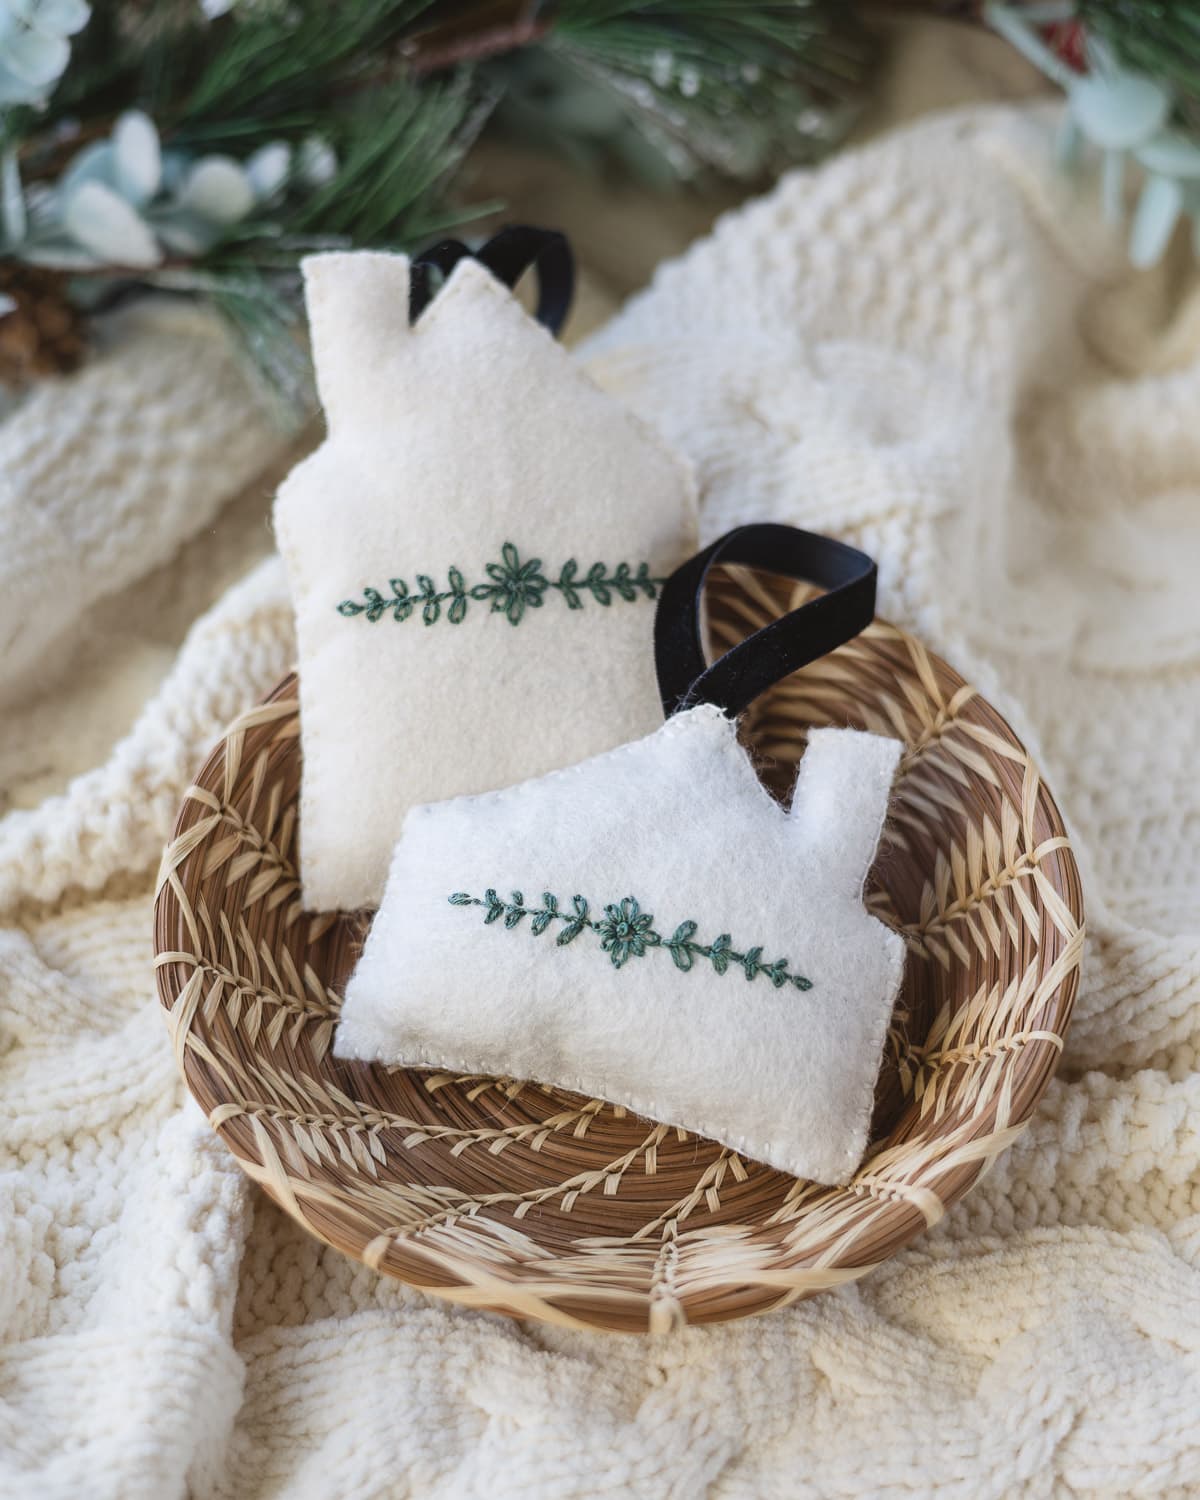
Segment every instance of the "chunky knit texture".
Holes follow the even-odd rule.
[[[227,499],[256,474],[285,440],[242,368],[227,328],[213,312],[155,299],[101,321],[99,354],[74,378],[42,382],[0,428],[0,690],[0,704],[45,670],[46,650],[72,635],[84,610],[172,557],[182,540],[208,525]]]
[[[944,1223],[862,1282],[757,1322],[638,1342],[518,1325],[431,1302],[321,1248],[250,1190],[178,1087],[149,975],[150,888],[158,853],[189,775],[225,720],[271,686],[293,654],[280,567],[267,563],[197,625],[162,690],[110,760],[37,808],[0,820],[0,1495],[225,1500],[329,1495],[734,1497],[1176,1495],[1200,1486],[1200,929],[1198,492],[1200,488],[1200,305],[1183,280],[1129,274],[1120,250],[1049,164],[1050,121],[982,110],[934,121],[782,185],[672,267],[585,352],[592,371],[635,403],[698,466],[709,536],[738,520],[769,516],[836,531],[880,558],[882,611],[920,633],[996,700],[1030,742],[1070,820],[1086,879],[1092,945],[1063,1066],[1026,1135]]]

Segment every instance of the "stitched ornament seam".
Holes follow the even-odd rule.
[[[588,900],[576,894],[567,910],[561,910],[557,896],[544,891],[541,906],[527,905],[521,891],[514,891],[507,902],[492,887],[481,898],[457,891],[447,898],[451,906],[483,908],[485,926],[502,919],[505,928],[512,931],[528,916],[532,936],[542,936],[554,922],[564,924],[556,937],[556,946],[566,946],[586,930],[597,933],[613,967],[619,969],[631,958],[645,956],[648,950],[656,947],[669,952],[678,970],[690,972],[698,958],[707,960],[720,975],[739,967],[748,981],[765,975],[777,989],[789,984],[804,992],[812,988],[812,981],[803,975],[790,973],[786,958],[764,964],[760,945],[741,952],[733,948],[731,935],[724,932],[707,945],[693,940],[699,924],[689,919],[680,923],[669,938],[655,930],[653,913],[643,912],[638,901],[631,896],[605,906],[603,918],[593,920]]]
[[[448,569],[448,588],[440,591],[430,575],[417,573],[415,591],[400,577],[389,579],[390,597],[374,587],[365,587],[361,601],[346,598],[336,608],[343,617],[363,616],[373,624],[390,611],[394,621],[404,622],[419,608],[426,627],[444,618],[453,625],[465,620],[471,600],[490,601],[491,611],[504,614],[512,625],[518,625],[528,609],[542,607],[547,596],[558,593],[571,610],[582,609],[586,595],[603,607],[610,606],[615,596],[632,603],[643,597],[653,601],[666,578],[651,576],[649,563],[620,562],[610,571],[604,563],[596,562],[582,575],[576,558],[568,558],[554,579],[542,573],[543,561],[536,557],[522,561],[515,545],[507,541],[502,548],[502,561],[487,564],[484,569],[490,581],[468,586],[461,571],[453,566]]]

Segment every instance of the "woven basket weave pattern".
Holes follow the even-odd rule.
[[[188,793],[163,863],[156,913],[157,974],[179,1064],[190,1088],[246,1171],[288,1212],[322,1239],[381,1271],[471,1305],[571,1324],[634,1332],[723,1320],[780,1306],[863,1274],[936,1220],[1022,1128],[1056,1064],[1077,984],[1083,915],[1077,872],[1056,807],[1032,763],[1003,720],[943,663],[898,629],[878,622],[854,642],[779,685],[746,715],[745,734],[772,789],[787,791],[810,724],[849,724],[902,738],[907,747],[868,897],[872,910],[905,933],[910,955],[877,1093],[871,1151],[849,1186],[830,1189],[795,1180],[716,1145],[599,1102],[532,1084],[341,1062],[330,1053],[341,993],[368,925],[366,916],[303,914],[295,865],[300,758],[295,678],[231,727]],[[731,570],[709,590],[709,631],[720,650],[800,601],[799,587]]]

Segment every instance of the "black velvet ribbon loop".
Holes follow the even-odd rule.
[[[528,270],[535,269],[538,280],[538,298],[534,317],[557,336],[567,318],[574,294],[574,259],[567,239],[561,232],[514,224],[501,230],[476,252],[457,239],[447,238],[428,248],[413,259],[410,266],[409,321],[415,323],[460,261],[465,258],[475,258],[505,285],[512,289]]]
[[[655,654],[660,695],[667,717],[702,703],[710,703],[735,716],[766,690],[801,667],[837,649],[862,631],[874,618],[877,570],[870,557],[845,543],[784,525],[764,523],[735,528],[679,567],[662,587],[655,619]],[[717,564],[741,564],[821,586],[825,592],[753,633],[709,665],[704,655],[702,610],[704,590],[710,569]]]

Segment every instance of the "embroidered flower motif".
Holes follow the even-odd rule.
[[[606,906],[603,920],[592,920],[588,900],[579,893],[573,897],[569,909],[564,910],[553,892],[543,892],[540,905],[527,904],[521,891],[514,891],[507,902],[493,888],[488,888],[482,899],[462,890],[447,897],[453,907],[483,907],[486,926],[502,920],[504,929],[513,929],[530,916],[532,936],[540,936],[556,923],[562,924],[556,939],[556,946],[571,944],[585,930],[597,934],[614,967],[619,969],[631,956],[643,957],[649,947],[659,947],[670,954],[677,970],[689,972],[697,959],[707,960],[715,972],[723,976],[734,965],[751,981],[763,974],[777,989],[789,984],[804,992],[812,988],[812,981],[803,975],[790,973],[786,959],[763,963],[763,948],[757,945],[744,952],[734,949],[730,933],[721,934],[709,945],[694,941],[698,923],[689,919],[680,923],[669,939],[653,929],[653,914],[643,912],[633,896]]]
[[[609,953],[613,966],[619,968],[632,956],[644,956],[647,947],[658,944],[660,938],[653,930],[653,914],[639,912],[639,904],[633,897],[626,897],[618,904],[610,904],[605,907],[605,917],[597,924],[595,929],[602,939],[601,947]]]
[[[536,557],[522,563],[516,546],[509,541],[502,546],[502,562],[486,564],[485,570],[490,580],[469,587],[460,569],[452,565],[448,571],[449,587],[441,591],[430,574],[416,573],[416,590],[411,590],[402,576],[389,580],[390,595],[375,587],[364,587],[361,601],[347,598],[337,605],[338,613],[347,618],[362,616],[371,624],[389,614],[397,622],[407,621],[418,609],[424,625],[431,626],[444,617],[450,624],[460,624],[467,617],[469,601],[491,602],[491,612],[503,613],[512,625],[518,625],[528,608],[540,608],[551,590],[572,610],[583,609],[585,597],[606,608],[617,598],[627,602],[656,599],[664,578],[652,576],[648,562],[619,562],[611,570],[602,562],[595,562],[582,574],[575,558],[568,558],[554,579],[542,574],[542,560]]]
[[[505,929],[515,929],[529,916],[532,936],[539,937],[558,922],[556,946],[567,946],[585,932],[596,933],[613,966],[619,970],[631,956],[641,957],[654,946],[669,954],[679,972],[691,972],[697,960],[707,961],[719,976],[737,968],[749,982],[763,975],[777,989],[789,984],[804,992],[814,985],[805,975],[791,973],[786,958],[765,964],[761,945],[742,951],[735,949],[730,933],[722,933],[708,944],[695,941],[698,923],[690,919],[682,921],[668,939],[653,928],[653,914],[643,912],[633,896],[605,906],[603,919],[592,920],[588,899],[577,893],[565,910],[552,892],[543,892],[540,905],[527,903],[521,891],[514,891],[507,902],[490,886],[481,899],[461,890],[448,895],[451,906],[483,908],[485,925],[501,922]]]
[[[492,611],[504,612],[511,624],[518,625],[527,607],[534,608],[541,607],[548,581],[541,573],[541,558],[535,558],[521,564],[516,547],[511,543],[505,543],[502,549],[503,562],[488,564],[486,570],[496,586],[492,592]]]

